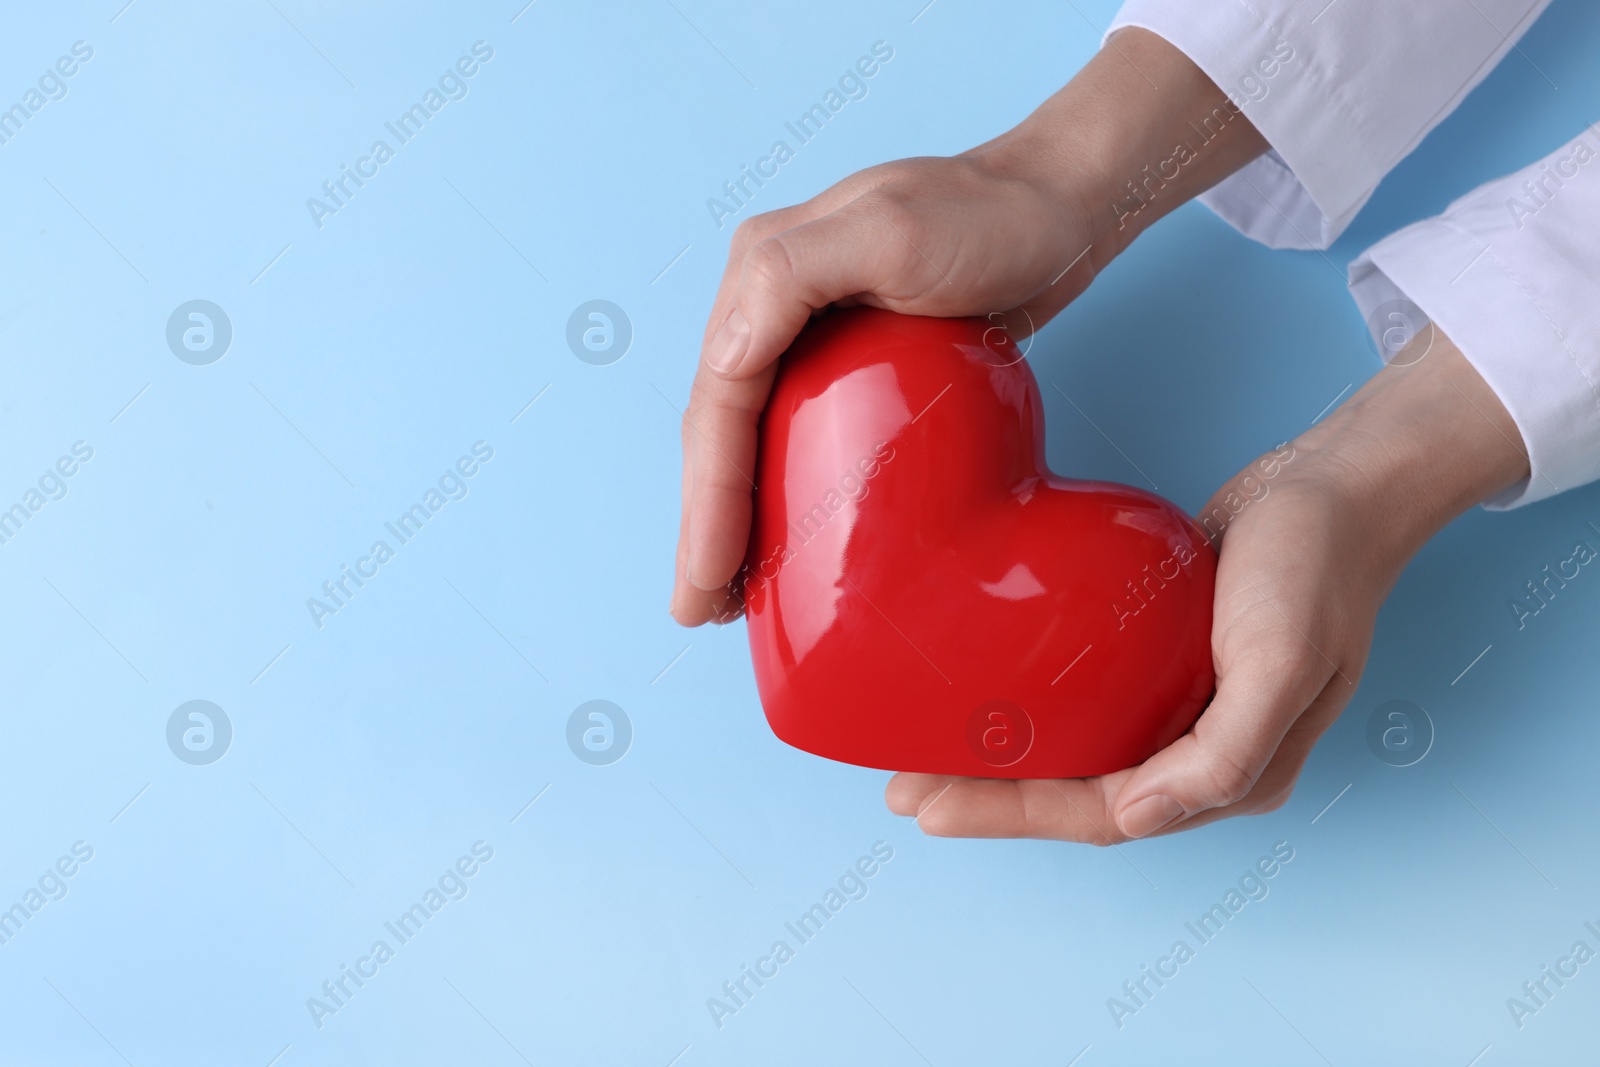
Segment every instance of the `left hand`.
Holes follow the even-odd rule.
[[[1488,386],[1450,341],[1434,330],[1425,357],[1409,349],[1320,425],[1246,467],[1211,499],[1202,515],[1223,518],[1212,637],[1218,692],[1187,734],[1139,766],[1096,778],[1016,781],[902,773],[890,780],[885,799],[894,813],[916,816],[922,831],[938,836],[1051,838],[1106,845],[1195,827],[1226,817],[1272,811],[1284,804],[1314,744],[1353,697],[1366,659],[1378,610],[1407,562],[1430,537],[1458,514],[1529,476],[1528,458],[1515,424]]]

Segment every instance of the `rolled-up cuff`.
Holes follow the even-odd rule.
[[[1351,264],[1349,286],[1382,354],[1391,358],[1398,346],[1384,336],[1391,328],[1419,333],[1430,321],[1452,340],[1499,398],[1519,429],[1530,460],[1531,476],[1483,505],[1492,510],[1506,510],[1539,500],[1595,479],[1600,448],[1600,404],[1595,385],[1551,311],[1539,304],[1528,281],[1489,244],[1439,218],[1416,223],[1380,242]]]
[[[1550,0],[1471,0],[1466,4],[1388,0],[1127,0],[1106,35],[1125,27],[1141,27],[1175,45],[1224,91],[1273,149],[1199,199],[1248,236],[1276,248],[1317,249],[1328,247],[1355,217],[1387,173],[1472,91],[1547,5]]]
[[[1160,36],[1188,56],[1241,110],[1273,149],[1198,198],[1245,235],[1273,248],[1319,249],[1328,247],[1367,201],[1387,168],[1378,162],[1385,154],[1372,144],[1341,102],[1346,93],[1309,47],[1236,0],[1175,4],[1168,0],[1128,0],[1107,32],[1107,37],[1124,27],[1138,27]]]

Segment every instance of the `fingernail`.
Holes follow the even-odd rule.
[[[1184,814],[1184,807],[1167,795],[1155,794],[1135,803],[1124,812],[1119,821],[1122,832],[1133,838],[1141,838],[1157,831],[1170,824]]]
[[[713,337],[707,350],[706,359],[712,370],[721,375],[729,374],[738,367],[748,348],[752,329],[747,320],[738,309],[734,309]]]

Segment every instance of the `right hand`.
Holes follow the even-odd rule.
[[[683,421],[683,504],[671,613],[683,625],[731,621],[745,608],[728,586],[743,562],[749,536],[758,424],[776,373],[776,362],[810,317],[831,306],[865,304],[904,313],[937,316],[992,316],[1019,341],[1061,311],[1141,229],[1263,152],[1266,143],[1237,111],[1176,170],[1170,170],[1174,148],[1217,119],[1228,99],[1182,52],[1145,30],[1120,30],[1071,82],[1013,130],[960,156],[911,158],[866,169],[800,205],[749,218],[738,229],[702,342],[702,355]],[[1170,168],[1164,179],[1149,175],[1164,159]]]
[[[683,507],[672,613],[684,625],[736,618],[743,606],[731,600],[728,584],[743,561],[749,534],[758,423],[775,375],[777,361],[810,317],[827,307],[865,304],[910,314],[941,316],[1004,314],[1016,340],[1055,315],[1088,284],[1096,268],[1086,212],[1027,180],[998,170],[976,154],[946,158],[918,158],[889,163],[860,172],[801,205],[756,216],[739,225],[712,313],[683,425]]]

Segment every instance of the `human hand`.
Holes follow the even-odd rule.
[[[938,836],[1051,838],[1101,844],[1187,829],[1232,816],[1271,811],[1284,804],[1312,747],[1354,695],[1369,648],[1378,609],[1409,559],[1430,537],[1459,513],[1528,477],[1529,463],[1517,427],[1486,383],[1448,339],[1432,330],[1412,343],[1430,350],[1408,349],[1324,422],[1246,467],[1211,499],[1201,517],[1209,531],[1221,534],[1212,641],[1218,692],[1188,733],[1138,767],[1091,779],[1009,781],[902,773],[890,780],[885,799],[894,813],[915,816],[924,832]]]
[[[800,205],[752,217],[738,227],[703,339],[702,357],[683,419],[683,503],[671,614],[685,626],[736,618],[745,607],[729,586],[744,559],[750,529],[757,428],[782,354],[811,316],[828,307],[867,304],[906,313],[940,316],[991,315],[1019,339],[1058,313],[1140,230],[1264,151],[1264,142],[1219,89],[1181,53],[1151,33],[1131,29],[1120,32],[1067,86],[1013,131],[957,157],[909,159],[868,168]],[[1135,212],[1126,206],[1135,181],[1210,120],[1216,133],[1172,178],[1154,180]]]

